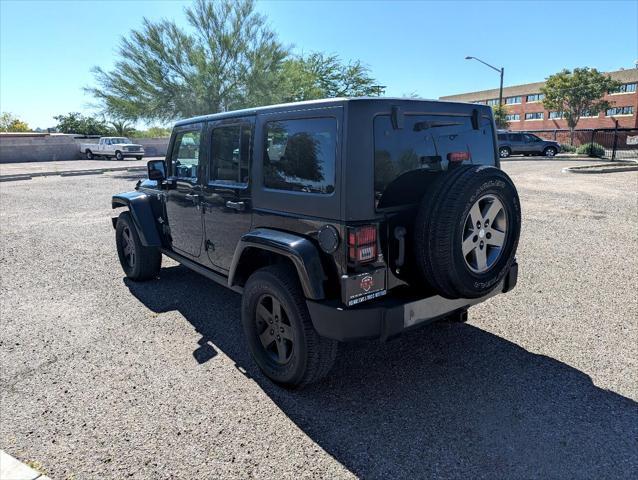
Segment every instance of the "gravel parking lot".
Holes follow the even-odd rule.
[[[638,477],[638,173],[600,175],[562,174],[561,168],[583,162],[533,160],[503,163],[520,190],[524,222],[519,253],[520,274],[518,288],[472,309],[468,324],[438,323],[410,333],[388,343],[364,342],[343,345],[330,378],[299,392],[288,392],[272,385],[254,367],[244,346],[239,323],[239,296],[166,259],[160,279],[139,285],[125,280],[117,260],[111,223],[110,194],[132,188],[137,174],[130,172],[81,177],[52,177],[0,184],[1,206],[0,448],[23,461],[39,461],[53,479],[144,478],[540,478],[634,478]]]

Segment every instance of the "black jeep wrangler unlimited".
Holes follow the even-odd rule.
[[[140,181],[134,191],[112,196],[112,208],[127,208],[113,221],[119,258],[126,276],[136,281],[157,278],[163,254],[243,295],[241,319],[249,349],[260,369],[276,383],[302,386],[327,374],[335,358],[338,342],[359,338],[386,339],[412,327],[440,318],[466,319],[468,307],[514,288],[517,278],[516,252],[522,220],[518,195],[510,178],[500,169],[492,109],[482,105],[418,100],[361,98],[323,100],[228,112],[181,121],[174,126],[166,161],[149,161],[147,180]]]

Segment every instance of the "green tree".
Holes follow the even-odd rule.
[[[58,122],[56,130],[61,133],[91,135],[99,135],[103,136],[108,135],[112,132],[106,122],[97,118],[90,116],[85,116],[77,112],[72,112],[66,115],[60,115],[52,117]]]
[[[26,132],[31,131],[27,123],[22,121],[10,113],[6,112],[0,113],[0,131],[5,132]]]
[[[156,126],[152,126],[145,130],[135,130],[130,136],[138,138],[166,138],[170,137],[172,130],[171,128],[162,127]]]
[[[119,136],[128,137],[134,135],[136,131],[126,120],[114,120],[109,122],[114,134]]]
[[[618,88],[620,84],[609,76],[599,72],[595,68],[584,67],[576,68],[572,71],[565,69],[549,77],[544,85],[540,90],[544,95],[543,104],[546,109],[562,112],[570,130],[573,144],[573,132],[577,125],[581,116],[606,110],[610,107],[610,102],[603,100],[604,95]]]
[[[377,93],[374,87],[375,81],[370,74],[369,68],[358,61],[343,62],[337,55],[328,55],[318,52],[307,55],[290,58],[284,62],[280,72],[280,79],[278,86],[282,101],[298,101],[322,98],[341,97],[353,97],[371,95]]]
[[[509,122],[506,117],[508,112],[504,104],[500,105],[496,105],[492,106],[493,115],[496,125],[498,129],[509,129]]]
[[[276,35],[267,25],[264,17],[255,12],[253,0],[198,0],[184,10],[191,29],[184,30],[171,20],[163,20],[156,23],[144,18],[142,29],[134,31],[121,42],[118,59],[113,70],[108,72],[96,67],[94,71],[98,86],[88,89],[99,101],[107,114],[116,118],[170,121],[179,118],[234,109],[251,105],[268,104],[277,99],[278,74],[289,51],[277,39]]]

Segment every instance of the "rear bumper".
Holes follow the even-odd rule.
[[[482,302],[493,296],[510,291],[517,284],[518,266],[515,261],[504,280],[486,296],[473,299],[448,299],[437,295],[414,301],[403,301],[388,297],[360,305],[353,308],[346,308],[341,304],[307,300],[308,309],[315,329],[321,336],[341,341],[346,341],[364,338],[378,338],[383,341],[404,331],[466,310],[471,306]]]

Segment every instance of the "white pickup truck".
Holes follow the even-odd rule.
[[[84,143],[80,144],[80,151],[85,154],[87,159],[92,159],[96,157],[105,157],[108,159],[114,156],[116,160],[121,160],[127,157],[134,157],[138,160],[142,159],[144,155],[144,149],[142,145],[132,143],[131,140],[125,137],[101,137],[98,143]]]

